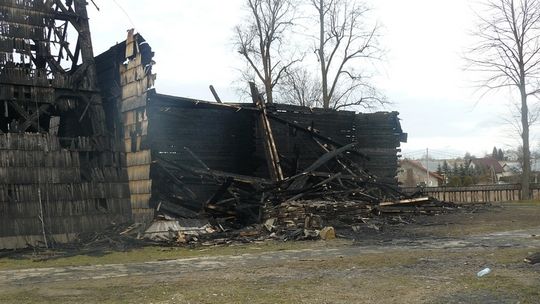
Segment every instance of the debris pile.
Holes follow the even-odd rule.
[[[244,115],[228,117],[232,120],[239,117],[254,122],[241,127],[253,128],[253,132],[246,135],[232,130],[227,135],[226,144],[216,146],[214,151],[209,147],[201,145],[199,137],[183,141],[163,141],[156,153],[152,153],[152,200],[159,205],[158,211],[170,216],[185,218],[197,218],[201,214],[220,223],[231,224],[237,228],[261,222],[263,215],[260,208],[268,204],[276,206],[284,202],[305,201],[343,201],[374,205],[384,201],[394,201],[402,198],[402,194],[397,191],[397,183],[389,176],[378,178],[366,170],[371,160],[365,153],[367,137],[377,139],[369,151],[377,157],[383,154],[388,165],[378,159],[377,164],[391,172],[397,165],[396,156],[402,131],[394,116],[377,117],[374,121],[382,121],[382,126],[372,127],[354,114],[343,115],[329,111],[310,111],[306,108],[285,110],[266,104],[253,83],[250,83],[253,104],[204,104],[206,111],[224,113],[224,109]],[[366,137],[354,129],[357,124],[365,129],[381,131]],[[244,146],[248,151],[240,151],[231,146],[229,142]],[[185,105],[186,109],[199,108],[204,101],[195,104]],[[330,135],[324,134],[314,126],[325,126]],[[244,159],[228,157],[232,154],[243,155]],[[175,115],[183,115],[184,108],[178,108]],[[339,125],[343,119],[350,121],[346,126]],[[340,126],[330,127],[330,123]],[[370,151],[378,148],[378,152]]]
[[[241,240],[267,238],[294,239],[328,237],[335,235],[335,229],[366,224],[371,217],[388,214],[436,212],[449,206],[425,197],[406,195],[397,190],[397,183],[388,184],[364,169],[369,157],[362,153],[358,137],[351,136],[342,138],[349,142],[342,143],[322,134],[312,125],[308,127],[271,113],[252,82],[250,84],[253,101],[252,106],[218,105],[240,111],[248,111],[256,122],[257,146],[263,148],[260,152],[261,159],[266,161],[265,172],[247,170],[233,173],[212,169],[207,162],[220,166],[220,162],[215,163],[213,158],[197,145],[197,140],[189,142],[194,146],[177,146],[177,150],[152,154],[152,179],[156,181],[153,185],[153,199],[158,202],[157,213],[175,220],[208,218],[210,226],[199,225],[194,233],[191,224],[182,225],[174,221],[164,222],[160,220],[145,234],[151,239],[174,243],[206,242],[210,239],[232,238]],[[283,132],[302,133],[303,148],[311,147],[309,157],[298,157],[300,152],[284,155],[279,152],[276,137],[283,146],[283,136],[274,136]],[[392,133],[381,141],[390,141],[395,148],[396,135]],[[261,228],[237,233],[248,227],[255,226]],[[275,131],[273,127],[287,125]]]
[[[216,185],[218,189],[204,205],[206,213],[213,218],[238,221],[242,224],[260,223],[262,217],[261,208],[268,205],[273,206],[299,201],[324,202],[347,202],[347,209],[343,212],[359,212],[366,216],[371,210],[371,206],[375,206],[384,201],[394,201],[404,196],[392,186],[378,183],[375,177],[364,171],[348,157],[354,153],[354,143],[328,151],[310,166],[298,174],[278,181],[272,181],[262,178],[227,173],[209,169],[195,154],[191,153],[199,167],[182,165],[163,158],[158,158],[157,163],[164,175],[168,177],[167,181],[178,184],[177,192],[162,191],[162,195],[168,195],[167,201],[171,202],[181,198],[188,202],[191,190],[183,184],[182,180],[197,179],[203,184]],[[183,217],[196,215],[183,207],[171,208],[170,203],[164,203],[160,205],[170,214]]]
[[[370,205],[353,202],[337,202],[319,201],[317,202],[303,201],[284,203],[277,206],[269,206],[264,209],[265,218],[265,227],[271,231],[282,230],[311,229],[321,229],[327,226],[332,226],[338,228],[342,226],[349,226],[362,221],[362,220],[371,216],[371,209]]]
[[[268,205],[264,208],[264,226],[269,232],[289,238],[300,239],[319,237],[325,239],[323,232],[325,228],[332,227],[339,231],[350,230],[357,232],[362,225],[372,229],[379,230],[381,225],[399,223],[409,223],[401,217],[405,214],[436,214],[457,208],[453,203],[440,202],[426,197],[415,199],[410,199],[393,202],[386,202],[378,204],[372,204],[367,202],[349,201],[296,201],[283,203],[276,206]],[[373,223],[373,217],[378,217],[377,225]]]
[[[198,241],[198,238],[203,235],[215,233],[216,231],[208,222],[207,220],[193,219],[175,219],[168,217],[163,217],[153,221],[149,227],[146,230],[143,236],[146,239],[158,242],[169,242],[173,241],[182,244],[192,241]]]

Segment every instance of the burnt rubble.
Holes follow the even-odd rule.
[[[127,39],[97,57],[93,53],[85,1],[11,1],[0,2],[0,10],[7,25],[0,32],[0,249],[48,247],[70,242],[77,247],[100,247],[164,243],[184,244],[241,242],[269,238],[286,239],[317,238],[323,230],[326,238],[336,233],[331,227],[356,227],[379,215],[425,212],[438,212],[448,206],[431,199],[400,193],[396,179],[400,143],[406,141],[407,134],[402,131],[397,112],[361,113],[266,103],[254,84],[250,84],[252,101],[248,103],[223,103],[213,87],[217,103],[159,94],[154,90],[153,50],[142,36],[130,29]]]

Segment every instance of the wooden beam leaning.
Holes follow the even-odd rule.
[[[209,88],[216,101],[216,102],[221,104],[222,102],[213,85],[210,85]]]
[[[311,129],[303,127],[297,123],[283,119],[271,113],[267,113],[267,117],[274,121],[281,123],[294,128],[299,131],[301,131],[312,136],[317,139],[322,140],[337,147],[337,148],[345,146],[345,144],[336,141],[326,136],[320,134]],[[355,150],[350,150],[350,152],[363,158],[369,160],[368,156],[362,153]]]
[[[265,104],[260,95],[256,87],[255,83],[249,82],[253,103],[259,111],[259,127],[261,131],[263,136],[263,140],[267,162],[270,176],[273,181],[280,181],[284,179],[283,173],[280,164],[279,155],[275,143],[270,123],[268,119],[267,112]]]

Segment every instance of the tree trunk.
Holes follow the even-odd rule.
[[[320,0],[319,14],[320,30],[320,35],[319,40],[320,38],[319,52],[318,50],[319,55],[319,59],[321,67],[321,73],[323,100],[323,108],[327,110],[330,106],[330,98],[328,95],[328,82],[327,75],[328,73],[326,68],[325,51],[324,53],[325,42],[324,44],[325,39],[324,35],[325,31],[324,8],[324,0]]]
[[[525,88],[520,88],[521,94],[521,121],[523,130],[522,134],[523,150],[523,170],[521,182],[521,186],[522,192],[521,199],[524,200],[530,199],[530,179],[531,171],[530,158],[529,135],[528,107],[527,102],[527,97],[526,93]]]
[[[271,85],[272,84],[265,83],[266,101],[266,103],[271,104],[273,104],[273,91]]]

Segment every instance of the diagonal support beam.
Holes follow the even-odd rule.
[[[30,114],[15,101],[11,101],[10,104],[15,111],[25,120],[22,124],[18,125],[21,132],[25,132],[28,128],[33,127],[39,132],[41,129],[37,121],[41,113],[49,114],[47,111],[50,106],[49,104],[44,104],[37,108],[35,113]]]
[[[279,156],[273,135],[270,123],[268,119],[267,112],[265,104],[260,95],[256,87],[255,83],[251,82],[249,84],[250,86],[253,103],[259,110],[259,125],[260,129],[263,134],[263,139],[265,150],[267,160],[268,168],[270,172],[271,179],[274,181],[280,181],[284,179],[284,176],[280,164]]]

